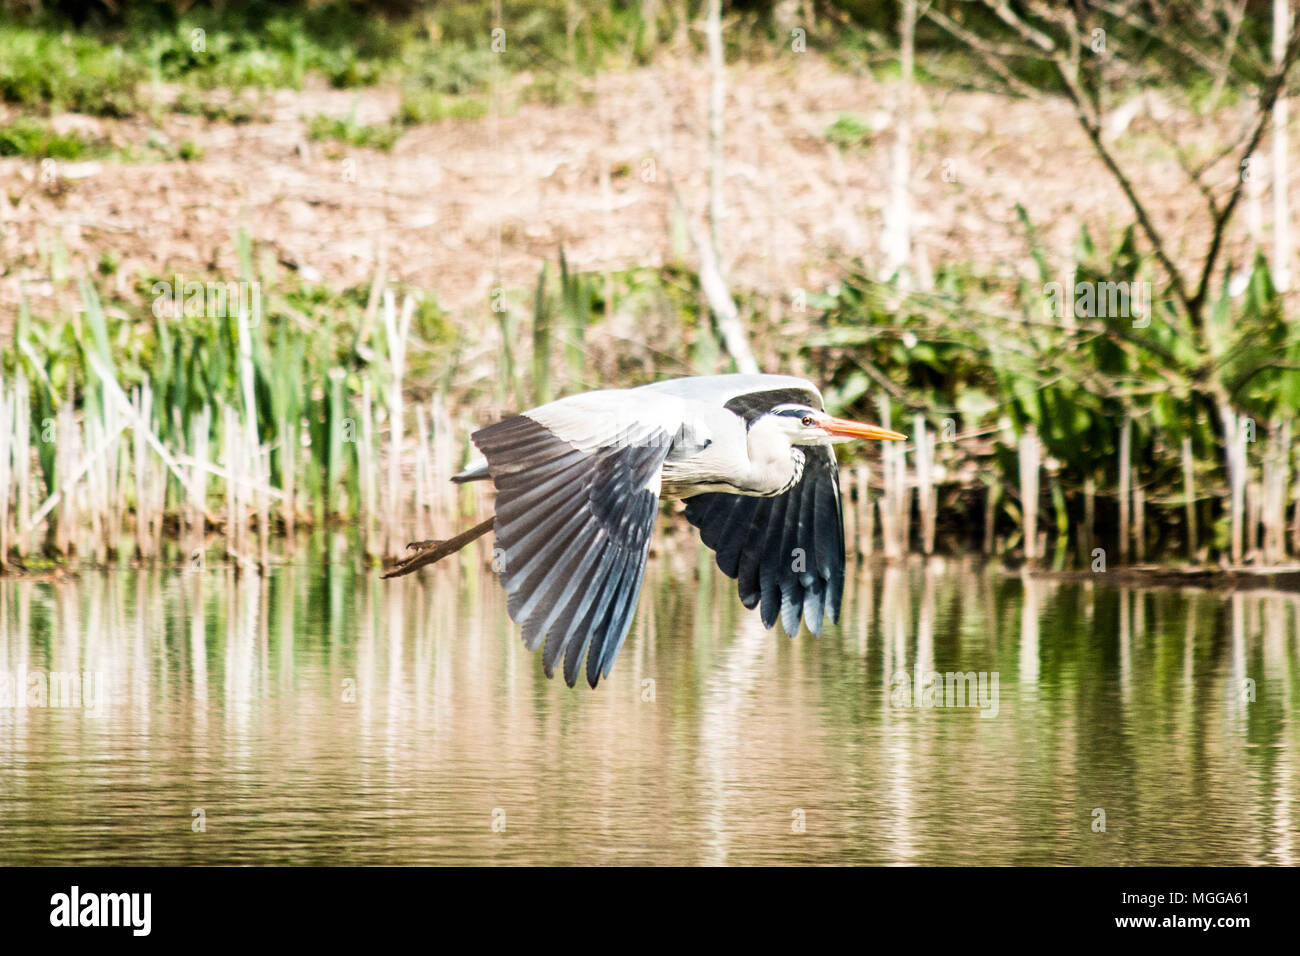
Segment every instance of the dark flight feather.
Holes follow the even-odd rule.
[[[671,444],[661,431],[637,436],[611,436],[607,444],[589,451],[574,447],[528,416],[519,416],[477,431],[471,438],[486,458],[497,492],[495,531],[509,615],[522,629],[525,644],[531,651],[544,645],[543,664],[548,678],[561,663],[567,684],[575,685],[585,652],[587,680],[594,689],[601,676],[608,676],[632,622],[639,595],[659,496],[651,490]]]
[[[687,519],[700,530],[701,541],[716,552],[719,570],[737,580],[740,599],[747,608],[759,607],[765,627],[772,628],[779,618],[791,638],[797,633],[801,617],[814,634],[820,634],[825,615],[838,622],[844,584],[845,552],[837,468],[833,449],[825,446],[808,446],[802,479],[792,489],[775,497],[752,497],[722,493],[705,493],[685,499]]]

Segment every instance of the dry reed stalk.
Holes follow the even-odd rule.
[[[117,553],[120,547],[122,534],[128,523],[131,507],[129,499],[132,492],[131,446],[120,438],[120,428],[113,419],[121,418],[106,408],[104,416],[105,434],[115,436],[103,459],[108,473],[104,520],[106,548],[110,555]]]
[[[150,462],[153,479],[154,506],[152,512],[154,522],[150,534],[152,539],[155,543],[155,547],[159,547],[163,538],[165,514],[170,483],[168,472],[162,462],[153,457]]]
[[[143,485],[145,500],[142,507],[143,519],[138,513],[136,519],[137,523],[144,521],[146,528],[145,535],[148,548],[147,555],[153,557],[159,555],[162,545],[168,481],[166,469],[156,456],[150,455],[144,459],[145,478]]]
[[[892,461],[893,450],[886,448],[882,454],[882,489],[879,503],[882,546],[887,559],[896,559],[900,553],[897,525],[897,511],[895,503],[897,493],[894,488],[897,473]]]
[[[13,461],[12,481],[16,489],[16,533],[11,547],[15,547],[20,559],[31,551],[31,503],[30,482],[32,457],[30,435],[31,414],[30,403],[30,388],[25,376],[20,373],[15,381],[15,413],[14,444],[16,451]]]
[[[1247,470],[1244,424],[1235,411],[1227,403],[1220,403],[1219,411],[1223,433],[1226,437],[1226,462],[1229,480],[1230,494],[1229,504],[1230,512],[1230,558],[1233,564],[1240,564],[1243,559],[1244,541],[1244,505]]]
[[[133,473],[135,490],[135,542],[137,558],[143,559],[152,552],[148,538],[149,526],[147,506],[150,496],[147,486],[148,477],[147,470],[148,444],[140,428],[134,428],[132,434]],[[149,413],[144,406],[151,403],[151,395],[147,397],[148,389],[147,385],[142,389],[133,390],[132,400],[136,410],[137,421],[142,415],[147,421]]]
[[[12,538],[10,505],[11,485],[13,472],[11,461],[21,454],[15,440],[16,425],[14,419],[16,408],[16,396],[0,377],[0,569],[4,568],[8,558],[9,548]]]
[[[103,563],[110,557],[113,550],[113,518],[112,503],[116,497],[117,485],[114,480],[119,459],[119,447],[115,436],[111,441],[109,437],[108,409],[104,408],[104,418],[99,420],[89,419],[85,421],[86,446],[91,449],[102,448],[102,453],[92,455],[92,466],[83,484],[87,498],[87,513],[90,525],[90,546],[95,563]]]
[[[916,441],[917,493],[922,551],[927,555],[933,554],[936,529],[937,490],[934,484],[934,460],[936,448],[934,434],[928,431],[923,415],[917,414],[914,419],[915,424],[914,435]]]
[[[891,448],[885,453],[882,470],[883,484],[880,506],[882,541],[886,558],[895,559],[903,556],[906,538],[901,526],[903,490],[897,460],[900,456],[900,451]]]
[[[456,424],[448,411],[444,397],[440,394],[433,397],[431,405],[431,421],[433,446],[431,479],[435,502],[434,509],[435,520],[432,531],[433,537],[449,537],[454,534],[457,521],[457,494],[450,478],[460,467],[455,453],[461,443]]]
[[[901,527],[903,488],[905,481],[905,460],[901,472],[897,460],[903,456],[905,450],[893,443],[885,443],[882,454],[882,497],[880,502],[882,541],[886,558],[895,559],[901,556],[905,548],[906,537]],[[889,427],[890,409],[888,398],[882,395],[879,399],[879,417],[883,427]]]
[[[985,555],[991,555],[995,550],[996,510],[1001,490],[999,485],[995,482],[986,486],[984,525],[984,533],[982,550]]]
[[[1184,501],[1187,553],[1189,560],[1195,560],[1196,553],[1197,537],[1193,460],[1191,438],[1183,437],[1181,444],[1182,471],[1184,488]]]
[[[197,416],[192,420],[190,444],[193,463],[191,470],[191,482],[186,490],[188,510],[188,527],[191,534],[196,534],[200,540],[206,531],[206,501],[209,470],[209,457],[211,422],[211,408],[205,405]]]
[[[1119,522],[1119,553],[1121,562],[1127,561],[1130,549],[1131,531],[1130,527],[1131,481],[1130,463],[1131,459],[1132,419],[1127,413],[1121,429],[1118,470]]]
[[[64,486],[64,502],[68,507],[68,543],[70,552],[87,553],[87,546],[82,534],[82,515],[85,510],[85,490],[76,472],[86,475],[92,464],[87,458],[85,471],[76,467],[82,456],[82,430],[73,414],[72,406],[66,405],[67,414],[63,417],[55,440],[66,454],[64,465],[68,480]]]
[[[234,430],[237,470],[228,473],[239,496],[236,510],[238,550],[246,552],[245,541],[248,535],[250,523],[256,515],[258,534],[258,570],[265,568],[269,555],[269,500],[267,492],[270,479],[269,461],[264,454],[258,428],[252,351],[253,323],[246,307],[241,307],[238,314],[240,379],[243,402],[243,420],[232,414],[228,426]],[[251,487],[243,484],[244,476],[251,480]]]
[[[282,449],[281,459],[282,463],[282,491],[284,495],[281,510],[287,534],[291,541],[295,534],[298,508],[297,475],[297,460],[300,449],[298,426],[297,422],[286,420],[281,424],[281,435],[285,445]]]
[[[1291,545],[1293,554],[1300,556],[1300,477],[1294,483],[1294,501],[1292,515]],[[1295,449],[1296,462],[1295,467],[1300,470],[1300,449]]]
[[[859,540],[861,550],[864,555],[871,556],[874,552],[874,537],[875,525],[874,516],[875,502],[870,495],[870,466],[863,465],[854,470],[857,490],[857,497]]]
[[[417,404],[415,408],[416,418],[416,455],[415,462],[414,515],[411,531],[414,536],[424,540],[432,538],[432,482],[428,428],[425,407]]]
[[[1286,539],[1285,530],[1286,520],[1287,472],[1291,435],[1291,422],[1275,423],[1270,430],[1268,450],[1263,466],[1262,510],[1261,519],[1263,527],[1263,561],[1268,564],[1280,564],[1286,558]]]
[[[1040,483],[1041,446],[1036,432],[1031,425],[1019,441],[1019,471],[1022,513],[1024,550],[1026,561],[1031,563],[1039,559],[1038,518],[1038,503]]]
[[[241,528],[242,506],[242,486],[234,477],[242,473],[244,465],[241,444],[242,431],[237,412],[228,405],[220,404],[220,413],[222,424],[222,450],[221,465],[225,472],[224,488],[226,509],[225,540],[227,555],[241,561],[242,539]]]
[[[1244,548],[1243,561],[1248,562],[1254,561],[1258,557],[1260,550],[1259,534],[1262,512],[1262,494],[1260,481],[1255,480],[1247,482],[1245,493]]]
[[[83,422],[85,448],[90,449],[102,449],[101,453],[90,456],[91,466],[79,488],[84,493],[85,503],[84,513],[87,519],[89,537],[87,541],[87,549],[95,563],[104,563],[104,544],[107,539],[103,520],[107,505],[105,499],[109,473],[106,460],[111,450],[107,442],[107,437],[101,423],[90,417]]]
[[[1095,526],[1096,516],[1096,481],[1091,475],[1084,480],[1084,510],[1083,525],[1080,531],[1081,552],[1080,557],[1081,562],[1086,564],[1090,562],[1096,538]]]
[[[376,452],[373,403],[369,380],[362,382],[361,411],[361,423],[356,435],[359,469],[358,479],[360,502],[360,526],[363,548],[368,556],[376,553],[375,546],[376,539],[375,526],[377,506]]]
[[[857,515],[857,509],[855,503],[854,474],[851,472],[846,474],[840,484],[840,504],[847,557],[856,557],[861,553]]]
[[[102,524],[104,531],[105,554],[110,557],[116,554],[120,546],[122,530],[126,526],[128,502],[127,497],[130,471],[128,449],[121,436],[124,425],[115,405],[107,403],[104,411],[103,424],[105,439],[109,444],[106,453],[99,459],[103,462],[106,478],[102,494]]]
[[[407,345],[416,302],[410,295],[404,297],[399,319],[395,303],[395,296],[390,288],[384,291],[383,312],[386,339],[390,363],[390,377],[387,403],[390,421],[387,498],[384,510],[385,524],[384,535],[389,553],[397,548],[404,520],[403,493],[401,480],[402,448],[404,441],[404,410],[403,379],[405,374]]]
[[[1143,487],[1139,484],[1135,484],[1132,491],[1133,505],[1133,551],[1136,561],[1141,562],[1145,557],[1145,493]]]
[[[256,441],[256,436],[254,432],[251,445],[255,467],[256,486],[254,490],[257,514],[259,568],[265,570],[269,564],[270,506],[271,452],[269,448]]]
[[[897,446],[893,451],[893,461],[896,472],[894,485],[896,492],[896,526],[898,537],[898,551],[900,555],[907,553],[911,539],[912,493],[913,483],[909,481],[907,466],[906,447],[901,443],[889,443]]]

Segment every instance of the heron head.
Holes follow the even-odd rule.
[[[776,406],[763,415],[760,420],[768,420],[786,436],[792,445],[821,445],[848,441],[854,439],[868,439],[898,441],[907,439],[904,434],[874,425],[836,418],[810,406],[796,403],[787,403]]]

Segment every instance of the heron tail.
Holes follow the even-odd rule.
[[[473,541],[492,530],[496,518],[491,516],[487,520],[450,539],[413,542],[407,546],[412,553],[384,571],[380,577],[389,578],[406,575],[457,552]]]

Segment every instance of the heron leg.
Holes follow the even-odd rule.
[[[495,520],[494,516],[454,537],[443,541],[431,541],[412,542],[407,548],[413,552],[383,572],[381,577],[388,578],[406,575],[458,551],[473,541],[492,530]]]

